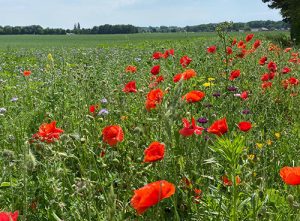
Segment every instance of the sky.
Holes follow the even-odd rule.
[[[183,27],[189,25],[193,25],[223,22],[223,21],[246,22],[256,20],[272,20],[277,21],[282,20],[279,10],[269,9],[267,5],[260,0],[0,0],[1,9],[0,12],[0,26],[10,25],[13,26],[40,25],[45,28],[47,27],[56,28],[68,28],[72,29],[75,23],[79,22],[81,27],[88,28],[105,24],[131,24],[137,26],[178,26]]]

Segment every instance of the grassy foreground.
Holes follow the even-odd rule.
[[[291,180],[300,183],[300,174],[291,172],[286,176],[280,175],[281,168],[300,166],[299,149],[300,138],[299,91],[299,52],[295,49],[286,50],[261,39],[259,35],[246,42],[245,35],[204,37],[195,34],[183,35],[157,35],[146,42],[143,35],[115,36],[118,40],[104,36],[1,36],[1,48],[8,48],[0,51],[0,166],[0,210],[5,211],[18,211],[20,220],[65,220],[214,220],[300,220],[300,185],[290,185]],[[145,149],[154,141],[160,142],[165,148],[164,155],[156,162],[145,162]],[[134,195],[134,191],[148,184],[163,180],[167,181],[171,187],[166,191],[166,185],[149,186]],[[165,58],[153,59],[153,52],[163,52],[174,48],[174,55],[170,54]],[[104,128],[112,125],[121,127],[123,133],[113,131],[106,134]],[[200,100],[193,95],[187,100],[187,94],[192,91],[200,91],[205,94]],[[45,130],[45,124],[54,121],[58,129]],[[245,130],[237,126],[242,122],[250,122],[252,127]],[[159,74],[155,77],[149,70],[160,64]],[[215,127],[215,123],[226,117],[226,125]],[[134,81],[137,86],[129,89],[124,89],[126,84]],[[182,122],[191,121],[193,117],[197,121],[194,127]],[[191,58],[190,62],[179,62],[186,55]],[[152,90],[161,91],[160,96],[149,94]],[[264,65],[258,63],[264,55],[267,59]],[[253,43],[259,39],[261,44],[254,49]],[[233,37],[237,37],[237,44],[232,45]],[[179,82],[174,82],[175,75],[179,76]],[[285,67],[291,69],[286,73],[282,72]],[[216,45],[216,52],[212,46],[208,52],[207,47]],[[158,81],[158,75],[163,77],[164,81]],[[103,44],[115,46],[98,47]],[[246,92],[247,96],[241,97],[242,92]],[[194,74],[187,77],[187,71]],[[230,54],[226,47],[233,49]],[[239,44],[242,39],[245,46]]]

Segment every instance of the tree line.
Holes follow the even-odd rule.
[[[284,20],[285,21],[289,23],[291,27],[291,39],[293,39],[296,43],[300,44],[300,1],[298,0],[261,0],[265,3],[267,3],[270,8],[280,9],[281,15],[283,16]]]
[[[266,21],[252,21],[245,23],[240,22],[236,23],[232,23],[232,26],[228,29],[231,31],[251,31],[251,29],[255,29],[274,30],[286,30],[289,28],[289,24],[285,22],[281,21],[272,21],[268,20]],[[165,26],[155,27],[151,27],[139,28],[141,33],[142,32],[144,31],[149,32],[180,32],[184,31],[189,32],[214,32],[216,27],[220,24],[218,23],[212,23],[208,24],[203,24],[192,26],[188,26],[181,28],[182,27],[171,26],[169,27]]]
[[[129,34],[133,33],[154,32],[159,32],[163,33],[170,32],[214,32],[216,27],[218,23],[203,24],[199,25],[182,27],[173,26],[145,27],[138,27],[131,25],[111,25],[107,24],[98,26],[94,26],[93,28],[81,28],[79,23],[75,24],[73,29],[51,28],[44,28],[40,25],[20,26],[0,26],[0,35],[55,35],[78,34]],[[269,30],[281,30],[289,28],[289,23],[282,21],[266,21],[253,21],[245,23],[233,23],[230,31],[236,31],[243,30],[247,31],[253,29],[258,29],[263,28]]]
[[[88,28],[80,28],[80,24],[79,23],[75,25],[73,29],[51,28],[43,28],[43,27],[39,25],[21,26],[0,26],[0,35],[56,35],[77,34],[123,34],[138,33],[138,28],[132,25],[111,25],[107,24],[99,26],[94,26],[92,29]]]

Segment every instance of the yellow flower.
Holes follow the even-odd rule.
[[[121,116],[121,120],[124,121],[128,119],[128,116]]]
[[[264,146],[263,145],[262,143],[256,143],[256,147],[260,149]]]
[[[210,82],[207,82],[202,85],[205,87],[209,87],[214,85],[214,84]]]
[[[282,135],[278,132],[277,133],[276,131],[275,136],[278,140],[281,136]]]
[[[253,177],[256,177],[258,175],[256,174],[258,173],[254,172],[252,173]]]
[[[214,81],[216,79],[214,78],[209,77],[208,80],[209,81]]]
[[[272,141],[270,139],[266,141],[267,145],[271,145],[272,143]]]
[[[52,56],[53,55],[49,53],[47,57],[49,61],[53,62],[54,61]]]
[[[255,156],[254,154],[249,154],[248,157],[249,160],[254,160]]]

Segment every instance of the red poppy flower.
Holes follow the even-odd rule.
[[[264,57],[260,58],[259,63],[259,64],[263,66],[264,65],[266,64],[267,58],[265,55]]]
[[[193,185],[191,180],[186,177],[184,177],[181,179],[181,183],[183,183],[185,189],[186,188],[191,188]]]
[[[128,93],[136,93],[137,91],[136,86],[136,82],[134,81],[132,81],[128,83],[124,86],[123,91],[123,92]]]
[[[154,89],[149,92],[147,96],[147,100],[145,105],[147,110],[150,111],[148,110],[155,109],[157,105],[157,104],[161,103],[163,96],[163,91],[160,89]]]
[[[292,48],[287,48],[283,51],[286,53],[292,50]]]
[[[186,71],[182,73],[183,79],[186,80],[187,80],[196,76],[196,73],[194,69],[186,69],[188,70],[184,70]]]
[[[155,81],[153,83],[152,81],[149,85],[149,88],[154,88],[155,87],[160,83],[164,81],[164,77],[162,76],[152,76],[155,78],[151,79]]]
[[[152,58],[157,60],[163,57],[163,54],[160,52],[154,52],[152,56]]]
[[[256,40],[253,45],[253,48],[256,49],[261,45],[261,41],[260,40]]]
[[[58,128],[56,128],[56,121],[54,121],[50,123],[49,124],[45,123],[40,126],[39,129],[38,133],[35,134],[34,133],[33,138],[41,140],[43,142],[51,143],[55,141],[57,139],[59,139],[60,134],[64,132],[62,129]]]
[[[164,77],[162,76],[157,76],[155,80],[155,82],[159,83],[164,81]]]
[[[195,188],[194,191],[194,192],[197,196],[201,195],[202,191],[199,189]]]
[[[231,80],[232,81],[240,76],[240,70],[233,70],[230,74],[229,80]]]
[[[281,83],[285,90],[286,89],[287,89],[289,85],[289,80],[287,79],[284,80],[283,79]]]
[[[229,55],[233,53],[233,51],[231,47],[227,47],[226,49],[226,53]]]
[[[268,63],[268,67],[269,71],[274,72],[278,71],[277,70],[277,66],[275,62],[271,61]]]
[[[195,188],[194,191],[195,196],[194,197],[194,202],[198,204],[200,203],[201,196],[202,192],[202,190],[200,189]]]
[[[269,74],[269,78],[270,80],[274,79],[275,75],[276,75],[275,72],[270,72]]]
[[[144,150],[144,162],[154,162],[160,160],[162,160],[164,157],[165,148],[165,144],[154,141],[156,142],[152,142],[147,149]]]
[[[169,55],[175,56],[174,55],[174,49],[170,49],[166,51],[170,54]]]
[[[237,52],[236,57],[240,58],[244,58],[246,56],[247,52],[247,50],[243,49],[238,53]]]
[[[173,78],[173,82],[176,82],[174,83],[181,81],[179,80],[183,79],[183,74],[181,73],[176,74]]]
[[[169,54],[173,56],[174,56],[174,49],[172,48],[168,50]]]
[[[262,83],[261,87],[264,89],[271,87],[272,87],[272,82],[265,82],[263,83]]]
[[[102,131],[103,138],[103,142],[107,143],[111,146],[115,146],[117,143],[122,142],[124,138],[124,134],[122,128],[118,125],[109,125],[111,126],[106,126]]]
[[[297,63],[297,61],[299,64],[300,62],[298,62],[298,60],[297,58],[292,58],[288,60],[289,62],[293,63]]]
[[[284,167],[280,170],[280,175],[282,179],[286,184],[291,185],[300,185],[300,167],[286,167],[288,166]]]
[[[286,74],[292,71],[291,70],[291,69],[287,67],[284,67],[281,72],[284,74]]]
[[[162,56],[163,58],[167,58],[171,55],[174,56],[174,49],[168,49],[170,50],[166,50]]]
[[[207,51],[209,53],[215,53],[217,49],[218,48],[214,45],[213,45],[209,47],[208,46]]]
[[[246,100],[248,97],[248,93],[249,92],[245,91],[241,93],[240,97],[244,100]]]
[[[150,100],[146,100],[145,106],[147,111],[151,111],[149,110],[154,109],[156,108],[158,103],[155,101]]]
[[[223,185],[227,186],[231,186],[232,185],[232,181],[228,179],[229,178],[225,175],[224,174],[221,178],[223,182]]]
[[[223,185],[226,186],[232,186],[232,181],[228,179],[227,175],[223,175],[221,178],[223,182]],[[236,176],[235,178],[237,186],[239,183],[240,185],[241,180],[239,176]]]
[[[173,77],[173,80],[175,83],[178,82],[183,79],[183,80],[187,80],[196,76],[196,72],[192,69],[187,69],[185,72],[177,74]]]
[[[237,46],[239,48],[244,49],[246,46],[242,40],[240,41],[239,42]]]
[[[159,74],[160,70],[160,65],[155,65],[157,66],[153,66],[151,70],[151,74],[155,75]]]
[[[155,101],[159,103],[162,101],[163,95],[163,91],[160,89],[154,89],[156,90],[151,90],[147,95],[147,100]]]
[[[275,73],[273,72],[269,73],[266,73],[262,75],[261,80],[264,81],[272,80],[275,76]]]
[[[180,134],[186,137],[189,136],[194,135],[192,134],[199,135],[203,133],[201,132],[205,129],[202,127],[200,127],[196,125],[196,122],[194,118],[192,118],[192,124],[190,124],[188,120],[185,118],[182,119],[182,120],[184,127],[184,128],[179,131]]]
[[[183,68],[186,68],[191,62],[193,60],[186,55],[182,57],[181,56],[180,63],[181,64]]]
[[[226,119],[227,118],[223,118],[223,119],[218,120],[213,123],[207,130],[207,132],[215,134],[219,136],[220,136],[227,132],[228,131],[228,127]]]
[[[288,78],[289,84],[294,85],[298,85],[299,84],[299,80],[297,78],[291,77],[289,79]]]
[[[131,199],[131,203],[132,207],[136,210],[138,214],[142,214],[143,213],[150,207],[154,205],[155,205],[162,200],[171,196],[175,193],[175,186],[171,183],[168,182],[164,180],[160,180],[146,185],[138,190],[134,190],[134,195]]]
[[[233,46],[237,44],[237,40],[235,39],[234,38],[231,45]]]
[[[248,34],[246,37],[245,41],[246,39],[246,43],[247,42],[251,41],[254,36],[254,34]]]
[[[261,80],[264,81],[268,81],[269,79],[269,75],[270,74],[266,73],[262,75]]]
[[[98,109],[98,105],[90,105],[89,109],[90,113],[96,113],[94,112]]]
[[[0,212],[0,221],[17,221],[18,219],[19,212],[17,211],[13,212],[15,213],[9,212]]]
[[[137,71],[137,67],[136,67],[132,65],[128,65],[125,70],[126,74],[127,72],[134,73]]]
[[[194,103],[199,101],[203,99],[205,95],[205,93],[201,91],[195,91],[197,90],[193,91],[192,91],[183,96],[182,99],[184,99],[188,102],[186,103]]]
[[[240,122],[238,125],[239,129],[244,132],[245,132],[249,131],[252,127],[252,126],[251,122],[244,121],[246,122]]]
[[[31,75],[31,71],[29,70],[24,70],[23,74],[24,76],[28,76]]]

